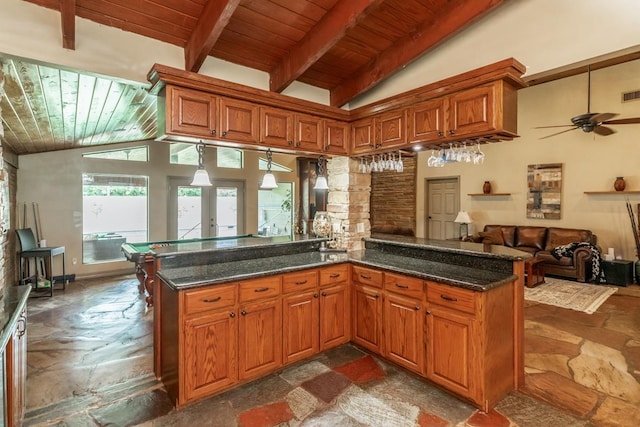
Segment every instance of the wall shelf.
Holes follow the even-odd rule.
[[[501,196],[509,196],[512,194],[510,193],[487,193],[489,194],[483,193],[468,193],[468,196],[477,197],[482,197]]]
[[[614,194],[640,194],[640,190],[624,191],[618,191],[612,190],[614,191],[585,191],[584,194],[591,195],[595,195]]]

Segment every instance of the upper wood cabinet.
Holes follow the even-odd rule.
[[[322,150],[324,134],[323,120],[321,118],[309,115],[299,114],[295,114],[294,123],[294,147],[299,149],[318,152]]]
[[[285,110],[269,107],[260,107],[260,142],[271,146],[293,148],[293,114]]]
[[[207,138],[211,138],[216,135],[217,131],[218,103],[218,97],[205,92],[177,87],[168,85],[166,89],[166,98],[167,106],[171,106],[166,111],[166,133],[176,135],[183,135]]]
[[[324,120],[324,144],[323,151],[331,154],[344,155],[348,155],[349,145],[349,123],[331,120]]]
[[[447,126],[447,134],[452,137],[464,135],[471,135],[481,132],[491,132],[496,130],[497,124],[495,120],[497,115],[495,99],[495,85],[489,85],[466,90],[452,95],[448,98],[449,108],[449,112]]]
[[[373,118],[365,118],[352,123],[351,124],[351,154],[361,154],[369,152],[375,148],[374,139],[374,122]]]
[[[394,111],[370,118],[362,119],[351,124],[351,154],[362,154],[376,150],[382,150],[396,147],[400,147],[406,144],[407,138],[406,112],[404,109],[399,111]]]
[[[219,102],[220,112],[220,120],[219,131],[217,135],[218,139],[224,140],[228,140],[236,142],[257,143],[259,134],[259,107],[255,104],[248,102],[221,97]]]
[[[445,137],[445,102],[444,98],[439,98],[420,103],[408,109],[407,117],[408,138],[409,142],[430,141],[434,141]]]

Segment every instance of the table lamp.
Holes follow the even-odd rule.
[[[455,223],[459,223],[460,225],[460,236],[462,240],[468,236],[468,224],[472,222],[469,215],[466,211],[459,211],[454,221]]]

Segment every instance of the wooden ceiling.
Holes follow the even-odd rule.
[[[198,72],[206,58],[210,56],[269,73],[271,91],[281,92],[295,80],[329,90],[332,105],[341,106],[363,93],[498,6],[506,0],[145,0],[25,0],[34,4],[59,11],[63,47],[72,49],[83,34],[76,31],[75,20],[79,17],[184,48],[185,70]],[[140,86],[92,74],[0,55],[0,65],[4,71],[6,96],[0,102],[5,130],[2,142],[18,154],[22,154],[91,145],[151,139],[156,136],[154,99]]]

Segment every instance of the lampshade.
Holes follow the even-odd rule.
[[[326,177],[322,176],[318,176],[315,183],[314,190],[328,190],[328,185]]]
[[[197,169],[195,173],[192,181],[190,185],[193,186],[212,186],[209,176],[207,172],[204,168],[200,169],[201,168]]]
[[[278,187],[276,180],[274,176],[271,172],[268,172],[264,175],[262,183],[260,187],[262,189],[274,189]]]
[[[472,222],[470,217],[468,213],[465,211],[459,211],[454,221],[456,223],[468,224]]]

